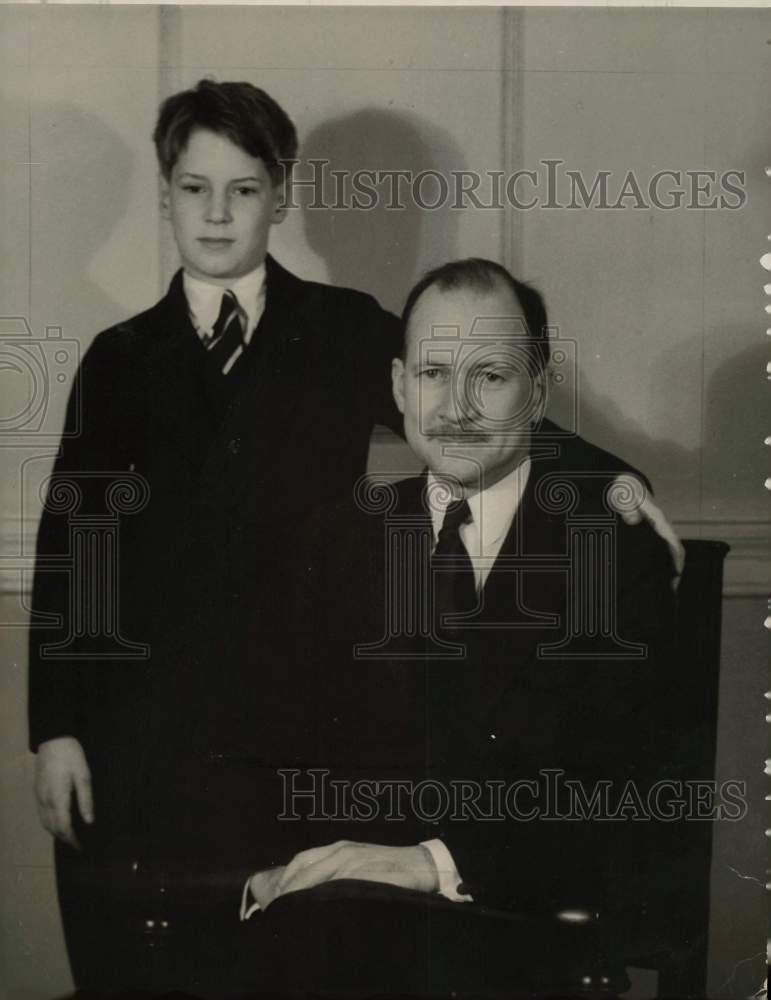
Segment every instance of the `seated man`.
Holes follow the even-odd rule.
[[[306,846],[287,863],[253,874],[245,888],[242,915],[247,935],[271,935],[283,965],[276,981],[290,989],[423,993],[521,991],[607,985],[635,948],[651,948],[645,915],[671,885],[668,827],[646,811],[646,795],[669,762],[666,653],[674,608],[672,558],[663,540],[645,523],[629,526],[619,512],[640,502],[615,479],[625,464],[543,419],[549,346],[542,298],[494,262],[472,259],[448,264],[428,274],[411,292],[404,311],[405,353],[393,362],[393,388],[408,442],[427,467],[426,474],[394,484],[362,482],[355,498],[317,512],[304,549],[294,621],[300,635],[297,664],[307,677],[306,769],[285,769],[283,817],[294,845],[301,825]],[[607,953],[594,953],[598,914]],[[242,974],[256,984],[266,972],[255,967]]]

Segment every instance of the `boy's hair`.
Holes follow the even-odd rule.
[[[178,157],[187,145],[191,134],[195,129],[204,129],[223,135],[250,155],[263,161],[275,186],[285,178],[285,169],[281,161],[295,161],[297,150],[297,133],[290,118],[269,94],[247,82],[229,82],[219,83],[203,78],[194,88],[174,94],[162,103],[153,136],[161,171],[167,182]]]
[[[512,290],[522,307],[529,337],[528,346],[534,372],[544,372],[549,362],[550,354],[547,324],[547,315],[543,299],[537,290],[515,278],[508,270],[496,262],[481,258],[467,258],[449,262],[426,273],[410,292],[407,298],[402,315],[402,327],[405,338],[405,349],[407,327],[412,313],[419,299],[429,288],[436,286],[443,291],[465,289],[480,293],[492,291],[498,282]]]

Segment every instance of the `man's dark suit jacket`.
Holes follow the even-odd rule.
[[[255,835],[268,809],[262,808],[253,772],[292,760],[295,694],[282,665],[278,617],[284,608],[282,572],[298,526],[312,509],[354,482],[365,467],[371,430],[376,423],[401,427],[390,389],[390,361],[400,350],[400,322],[364,293],[299,280],[268,256],[265,312],[241,363],[227,379],[210,369],[205,351],[189,319],[180,271],[155,307],[100,334],[86,353],[68,409],[66,431],[83,430],[63,439],[52,482],[74,479],[85,496],[77,513],[107,514],[106,483],[143,477],[149,493],[143,510],[120,518],[118,614],[123,639],[150,645],[149,659],[80,659],[78,654],[98,647],[80,638],[70,659],[46,659],[43,646],[63,640],[71,623],[66,574],[37,569],[33,601],[34,612],[55,612],[63,616],[62,629],[34,628],[31,635],[29,695],[30,745],[67,734],[81,740],[93,772],[96,824],[80,836],[94,851],[140,859],[146,871],[158,857],[190,871],[189,859],[215,858],[218,879],[240,881],[244,862],[251,868],[273,862],[274,837]],[[50,502],[44,511],[38,541],[38,559],[69,552],[69,515]],[[231,848],[234,841],[249,843],[249,862]]]
[[[383,645],[377,658],[352,654],[355,646],[371,646],[387,635],[386,621],[399,603],[411,612],[414,631],[429,577],[415,572],[420,533],[430,540],[431,524],[424,503],[425,477],[404,480],[392,490],[375,491],[358,504],[338,503],[311,526],[297,616],[307,659],[316,665],[313,723],[316,761],[334,779],[458,782],[499,782],[504,789],[519,781],[541,781],[538,799],[525,788],[517,799],[523,814],[535,804],[546,813],[544,770],[564,772],[559,778],[579,781],[589,801],[597,781],[612,781],[611,806],[617,809],[626,781],[636,782],[644,800],[649,784],[668,774],[672,761],[669,743],[676,730],[668,716],[668,690],[673,681],[666,658],[673,614],[672,563],[666,544],[646,525],[627,527],[608,505],[607,492],[614,471],[627,468],[579,438],[562,445],[556,457],[535,441],[530,475],[524,497],[482,592],[483,602],[474,625],[437,633],[466,647],[462,659],[443,658],[434,641],[405,633]],[[402,845],[440,836],[452,854],[464,884],[476,903],[514,911],[549,911],[576,904],[621,912],[631,900],[639,910],[672,879],[663,824],[629,821],[630,809],[615,821],[564,819],[485,819],[492,797],[484,794],[462,816],[442,811],[436,794],[427,789],[424,809],[440,813],[432,823],[409,812],[401,819],[368,816],[313,824],[316,844],[342,839]],[[616,635],[627,643],[646,644],[645,656],[627,659],[629,651],[597,634],[579,639],[571,648],[582,658],[550,657],[542,644],[555,644],[566,632],[571,604],[599,583],[601,569],[611,568],[607,594],[616,604]],[[611,533],[613,541],[578,585],[568,572],[569,561],[576,558],[574,529],[593,525]],[[550,811],[564,813],[568,805],[563,788]],[[556,430],[547,423],[544,436]]]

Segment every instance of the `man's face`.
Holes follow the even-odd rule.
[[[273,184],[263,161],[251,156],[224,136],[198,128],[192,132],[188,143],[175,164],[169,181],[162,180],[161,209],[163,217],[170,220],[184,269],[194,277],[223,286],[254,269],[262,263],[266,255],[270,226],[283,220],[286,210],[280,207],[283,188]]]
[[[418,299],[405,332],[405,360],[393,361],[393,387],[395,400],[405,419],[405,435],[412,449],[437,476],[458,479],[467,495],[489,487],[513,470],[529,453],[531,423],[540,419],[544,400],[542,376],[529,372],[524,313],[516,295],[500,282],[489,292],[430,288]]]

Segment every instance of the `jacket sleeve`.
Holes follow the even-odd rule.
[[[401,355],[403,341],[401,321],[394,315],[381,308],[373,298],[367,296],[365,313],[362,322],[367,336],[362,336],[362,330],[354,331],[360,343],[358,353],[360,371],[357,379],[360,389],[360,404],[364,418],[371,424],[385,425],[400,436],[404,436],[402,416],[399,412],[393,399],[391,376],[391,361]]]
[[[87,587],[89,581],[72,579],[70,569],[71,552],[70,529],[73,512],[97,512],[104,507],[104,474],[122,468],[121,447],[125,437],[123,432],[119,385],[124,376],[121,359],[112,330],[99,335],[87,352],[76,375],[68,403],[60,447],[48,485],[37,537],[36,564],[32,593],[29,656],[28,709],[30,747],[34,753],[41,742],[65,735],[81,737],[84,707],[82,687],[86,660],[75,656],[73,598],[73,586]],[[51,655],[50,647],[62,643],[72,654]],[[101,475],[101,499],[97,482]]]

